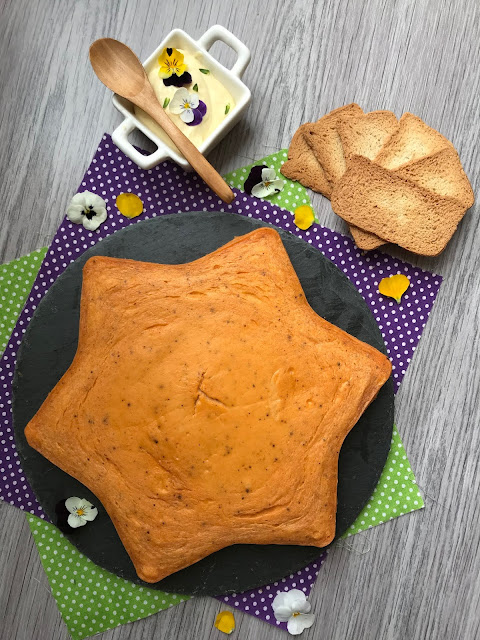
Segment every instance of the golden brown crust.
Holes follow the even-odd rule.
[[[355,224],[389,242],[394,242],[408,250],[423,255],[438,255],[449,241],[465,212],[465,207],[455,199],[439,196],[361,156],[353,156],[349,168],[333,191],[331,201],[334,212],[351,224]]]
[[[385,356],[320,318],[310,307],[278,234],[272,229],[259,229],[190,264],[160,265],[94,256],[85,264],[81,306],[79,345],[74,361],[25,430],[29,444],[92,490],[105,506],[141,579],[153,583],[221,548],[233,543],[327,545],[334,537],[338,454],[343,440],[389,376],[392,367]]]
[[[308,123],[303,125],[295,132],[288,150],[288,158],[279,171],[288,179],[299,181],[304,186],[322,194],[329,199],[332,189],[332,184],[328,181],[322,166],[316,158],[311,148],[307,143],[305,136],[307,130],[310,125]]]

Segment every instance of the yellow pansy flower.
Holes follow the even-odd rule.
[[[187,67],[184,61],[184,54],[173,48],[165,48],[158,59],[158,62],[160,66],[159,75],[162,79],[170,78],[173,74],[180,76],[187,71]]]

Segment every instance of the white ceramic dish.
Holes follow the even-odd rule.
[[[198,150],[205,155],[212,150],[239,120],[247,108],[251,98],[251,92],[241,80],[244,72],[250,61],[250,50],[229,31],[220,25],[216,25],[208,29],[199,40],[195,41],[185,31],[178,29],[171,31],[143,64],[148,73],[157,60],[164,48],[171,47],[182,49],[189,53],[200,51],[205,59],[205,66],[210,69],[218,80],[228,89],[235,101],[235,106],[221,123],[203,143]],[[191,166],[182,155],[165,145],[158,137],[136,118],[132,103],[114,93],[113,100],[114,106],[126,117],[112,135],[113,142],[131,159],[143,169],[150,169],[166,159],[171,159],[186,170],[191,170]],[[228,69],[218,62],[208,51],[216,41],[221,41],[231,47],[237,53],[237,59],[232,68]],[[149,155],[143,155],[128,141],[128,137],[137,127],[157,146],[157,150]]]

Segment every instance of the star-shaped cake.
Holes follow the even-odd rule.
[[[78,349],[72,364],[26,428],[28,443],[53,463],[85,484],[105,506],[140,578],[151,584],[226,546],[238,543],[326,546],[334,537],[338,459],[341,443],[392,372],[390,363],[383,354],[322,319],[311,309],[277,231],[263,227],[233,241],[195,262],[179,265],[161,265],[104,257],[91,257],[84,266]]]

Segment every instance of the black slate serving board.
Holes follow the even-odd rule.
[[[56,467],[29,446],[24,435],[24,428],[73,360],[77,345],[82,272],[86,260],[95,254],[168,264],[175,264],[192,261],[216,249],[236,237],[268,224],[247,217],[217,212],[189,212],[164,216],[129,226],[95,245],[68,267],[52,286],[39,305],[30,323],[19,350],[13,387],[14,391],[13,408],[16,441],[23,468],[47,516],[56,523],[55,505],[62,499],[72,496],[85,497],[99,508],[99,514],[94,523],[73,531],[66,536],[83,553],[98,565],[135,583],[171,592],[210,595],[243,591],[275,581],[305,566],[319,556],[321,551],[314,547],[267,545],[235,545],[219,551],[153,585],[148,585],[139,579],[108,515],[95,496],[82,484]],[[336,538],[353,523],[371,495],[384,466],[390,447],[393,424],[393,384],[390,378],[345,441],[340,454]],[[311,306],[319,315],[363,341],[386,353],[381,333],[364,300],[344,274],[319,252],[295,236],[277,228]]]

